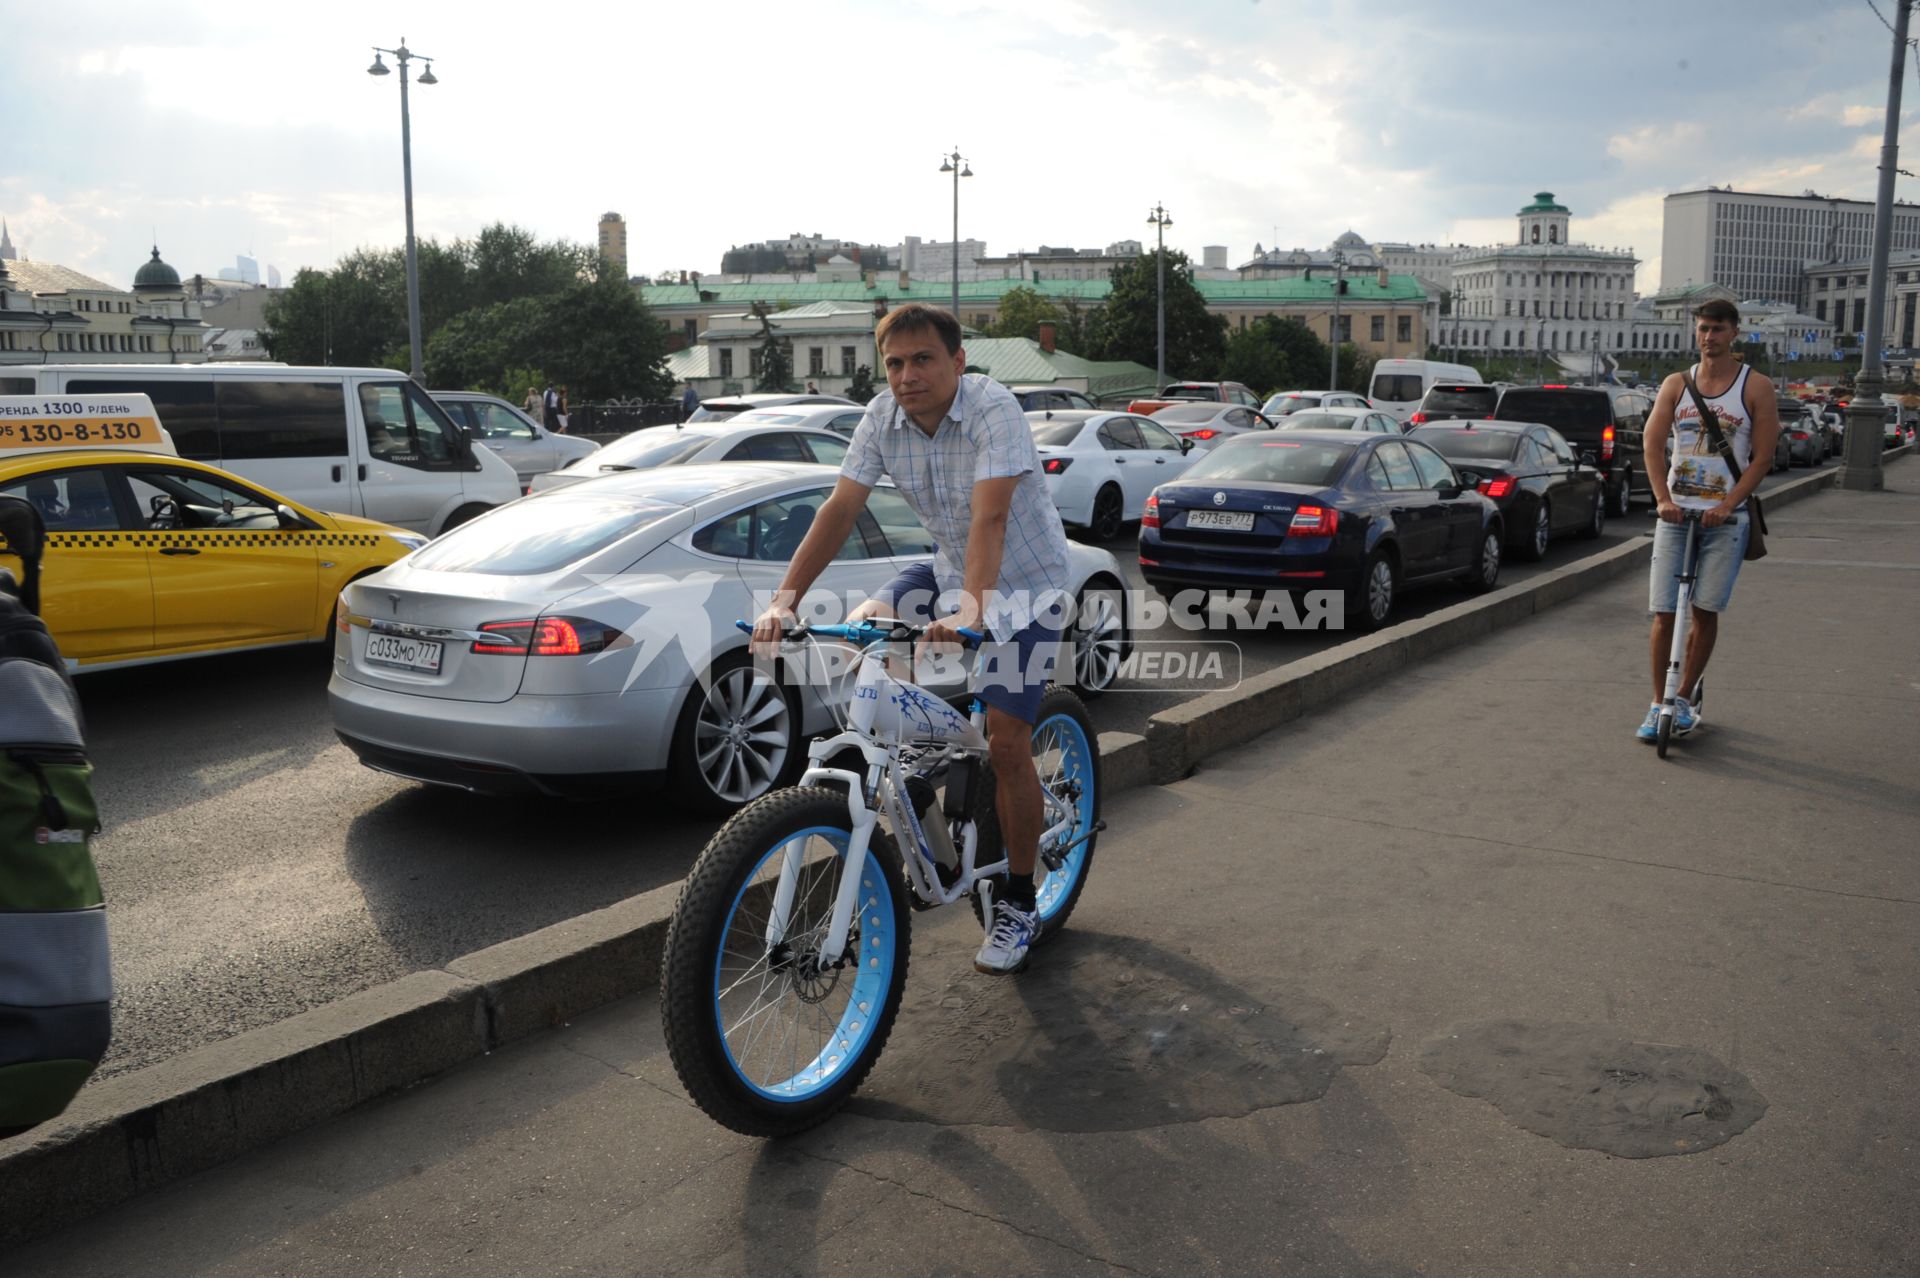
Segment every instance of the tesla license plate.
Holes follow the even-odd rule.
[[[1251,531],[1254,519],[1252,512],[1234,512],[1203,510],[1189,511],[1187,526],[1193,528],[1203,528],[1242,531]]]
[[[440,667],[442,644],[438,642],[384,635],[373,635],[368,638],[365,659],[370,662],[437,674]]]

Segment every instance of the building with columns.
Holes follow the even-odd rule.
[[[1451,262],[1454,291],[1451,315],[1441,321],[1435,338],[1442,347],[1459,349],[1462,355],[1547,353],[1567,361],[1632,358],[1637,350],[1683,350],[1686,335],[1678,326],[1652,325],[1634,321],[1634,274],[1638,261],[1632,252],[1577,243],[1571,234],[1571,211],[1555,202],[1551,193],[1543,191],[1517,213],[1517,233],[1514,243],[1460,251]]]

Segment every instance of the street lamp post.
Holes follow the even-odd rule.
[[[1164,246],[1164,230],[1172,225],[1171,217],[1158,201],[1150,212],[1147,223],[1156,227],[1156,331],[1157,337],[1156,390],[1164,388],[1166,381],[1165,365]]]
[[[415,382],[424,385],[423,354],[411,176],[409,91],[408,63],[416,58],[427,64],[419,78],[419,84],[430,86],[438,82],[432,71],[432,58],[414,53],[407,48],[404,37],[398,49],[384,49],[375,45],[376,59],[366,71],[372,76],[386,76],[390,71],[379,55],[384,53],[394,55],[399,66],[403,149],[403,175],[406,233],[406,270],[411,369],[410,376]]]
[[[960,316],[959,287],[959,265],[960,253],[958,212],[959,208],[959,178],[972,176],[969,162],[963,158],[957,146],[950,156],[944,156],[940,172],[953,174],[952,288],[951,295],[952,310],[957,323]]]
[[[1335,271],[1333,290],[1332,317],[1330,325],[1330,344],[1331,350],[1329,390],[1338,390],[1339,347],[1341,336],[1339,310],[1339,304],[1344,278],[1345,257],[1342,251],[1337,250],[1331,255]]]
[[[1896,5],[1891,63],[1870,258],[1868,302],[1860,371],[1848,412],[1844,460],[1838,484],[1845,489],[1867,491],[1880,490],[1884,483],[1880,457],[1887,409],[1881,398],[1884,387],[1881,349],[1884,336],[1886,285],[1893,219],[1892,210],[1898,159],[1898,134],[1910,6],[1904,3]]]

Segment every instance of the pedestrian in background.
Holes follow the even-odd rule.
[[[561,396],[550,381],[542,394],[542,423],[549,432],[558,432],[562,429],[561,419]]]
[[[542,403],[540,387],[530,385],[523,402],[523,409],[529,417],[535,420],[542,420]]]
[[[559,406],[559,419],[558,433],[566,433],[568,429],[570,416],[570,406],[568,400],[568,388],[564,384],[558,388]]]
[[[681,421],[687,421],[699,409],[701,401],[695,386],[690,380],[686,385],[680,401],[681,411]]]

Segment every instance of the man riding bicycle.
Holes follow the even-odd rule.
[[[836,488],[814,517],[771,604],[755,622],[754,648],[764,655],[776,652],[781,633],[796,621],[794,607],[845,542],[877,481],[886,474],[937,541],[934,563],[905,571],[849,616],[851,622],[885,614],[928,625],[924,641],[935,647],[956,644],[961,629],[986,629],[981,683],[974,691],[984,705],[998,814],[1011,872],[974,965],[990,975],[1020,971],[1037,926],[1034,879],[1044,804],[1030,749],[1032,729],[1066,620],[1059,608],[1067,583],[1068,548],[1062,524],[1042,475],[1037,450],[1018,402],[1002,385],[981,374],[967,374],[960,322],[945,310],[914,303],[891,311],[874,334],[890,388],[872,401],[852,438]]]

